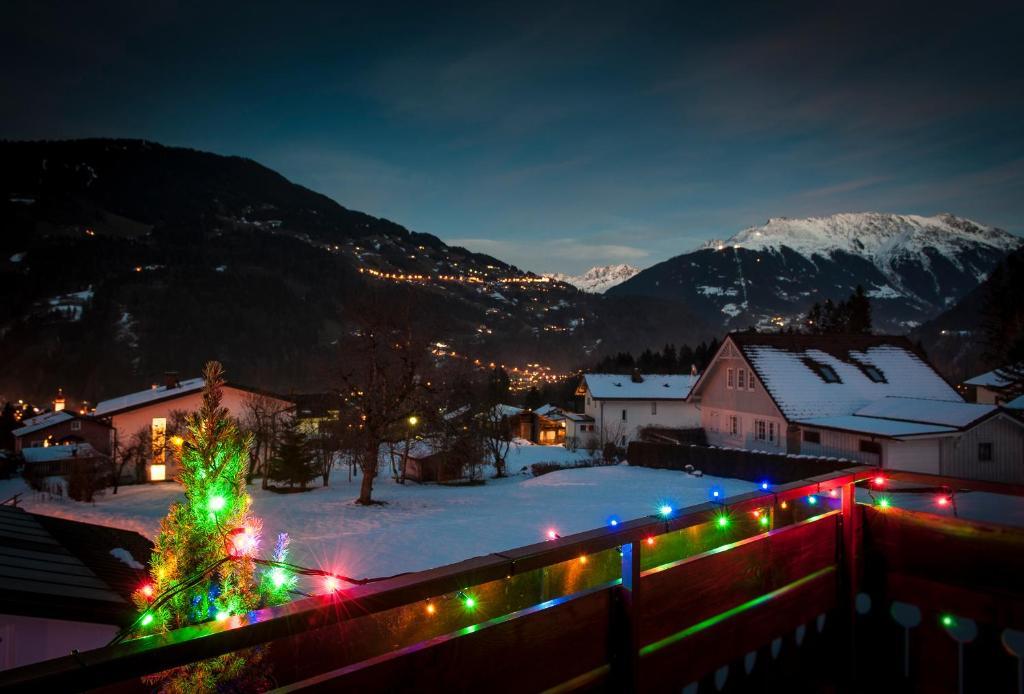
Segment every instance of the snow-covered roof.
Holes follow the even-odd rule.
[[[566,418],[575,422],[591,422],[595,421],[593,417],[587,414],[568,412],[563,413]]]
[[[112,413],[146,404],[151,402],[194,392],[202,389],[204,385],[204,379],[200,377],[180,381],[175,387],[169,388],[165,385],[102,401],[97,404],[94,414],[98,416],[104,416]]]
[[[688,396],[698,377],[693,375],[673,375],[643,374],[641,382],[635,382],[629,374],[588,374],[583,376],[587,389],[593,399],[682,400]]]
[[[857,415],[957,427],[964,428],[999,409],[994,405],[896,396],[890,396],[866,406],[857,411]]]
[[[829,417],[854,414],[871,403],[892,396],[963,402],[959,394],[928,364],[915,352],[909,341],[902,337],[862,336],[767,335],[741,333],[729,337],[741,349],[762,383],[788,420],[802,420],[813,417]],[[838,379],[831,383],[826,380],[829,368]]]
[[[958,431],[952,427],[855,415],[839,415],[837,416],[816,417],[799,420],[800,424],[828,428],[839,429],[878,436],[895,437],[929,435],[950,433]]]
[[[523,409],[513,405],[505,404],[497,404],[494,409],[495,414],[499,416],[506,417],[517,415],[522,413]]]
[[[91,457],[97,455],[96,450],[88,443],[66,445],[30,447],[22,449],[22,455],[27,463],[45,462],[75,457]]]
[[[981,374],[964,381],[964,385],[978,386],[994,388],[1003,388],[1010,384],[1012,381],[1004,375],[999,374],[999,368],[991,371]]]
[[[552,404],[546,404],[538,407],[534,410],[535,414],[545,416],[550,414],[559,412],[559,408]]]
[[[1009,409],[1020,410],[1024,410],[1024,395],[1022,395],[1004,404],[1003,407]]]
[[[47,412],[24,420],[21,427],[12,431],[13,436],[18,437],[44,429],[50,426],[64,422],[73,419],[74,415],[66,411],[60,411],[58,412]]]

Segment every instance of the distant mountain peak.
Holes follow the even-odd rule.
[[[602,293],[608,289],[621,283],[631,278],[640,272],[640,268],[623,263],[592,267],[580,275],[570,275],[559,273],[545,275],[552,279],[569,284],[583,291],[591,293]]]

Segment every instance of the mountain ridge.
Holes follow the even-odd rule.
[[[569,284],[583,291],[593,293],[602,293],[636,275],[641,269],[627,263],[596,266],[592,267],[580,275],[571,275],[560,273],[548,273],[543,275],[551,279]]]

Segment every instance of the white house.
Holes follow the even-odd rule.
[[[1007,399],[1007,388],[1012,385],[1012,380],[999,370],[999,368],[979,375],[964,381],[964,385],[973,389],[975,402],[986,404],[1003,404]]]
[[[169,427],[172,423],[176,414],[193,412],[200,408],[205,380],[201,377],[179,381],[171,375],[162,386],[154,385],[149,389],[102,401],[97,404],[94,416],[109,422],[115,433],[116,441],[124,444],[137,433],[148,432],[153,445],[154,457],[148,467],[148,480],[161,481],[175,477],[174,460],[164,458]],[[233,383],[226,383],[222,390],[222,404],[231,416],[239,420],[244,419],[254,399],[259,399],[282,412],[294,408],[295,403],[283,397]],[[181,442],[172,440],[172,446]]]
[[[885,467],[956,476],[1018,483],[1024,481],[1024,424],[990,404],[966,403],[904,337],[860,335],[852,336],[775,335],[736,333],[727,337],[692,392],[691,399],[700,409],[701,422],[710,444],[769,451],[843,457]]]
[[[686,399],[698,377],[694,375],[666,375],[633,373],[632,375],[612,374],[583,374],[575,395],[584,398],[584,414],[592,420],[595,435],[600,442],[612,442],[622,446],[637,437],[642,429],[650,427],[673,429],[695,428],[701,426],[697,408]]]

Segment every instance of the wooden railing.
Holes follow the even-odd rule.
[[[911,599],[930,580],[926,611],[943,609],[1000,629],[1024,627],[1024,588],[1007,574],[1002,582],[979,583],[971,570],[951,571],[952,557],[965,556],[980,570],[1024,569],[1024,532],[1007,528],[987,536],[993,526],[855,504],[855,485],[876,475],[874,468],[858,467],[681,510],[668,518],[647,517],[345,591],[338,595],[308,598],[241,617],[171,632],[0,673],[0,687],[65,690],[121,685],[174,666],[267,643],[275,679],[284,689],[541,691],[578,689],[660,691],[710,679],[774,685],[793,675],[795,662],[804,684],[817,678],[832,685],[854,682],[853,673],[879,667],[876,638],[892,636],[883,606],[895,599]],[[894,677],[927,677],[921,660],[898,660],[886,649],[882,654]],[[941,488],[969,488],[976,483],[908,474],[906,479]],[[1004,562],[998,547],[1018,553]],[[863,612],[862,594],[877,605]],[[902,473],[884,472],[889,479],[903,479]]]

